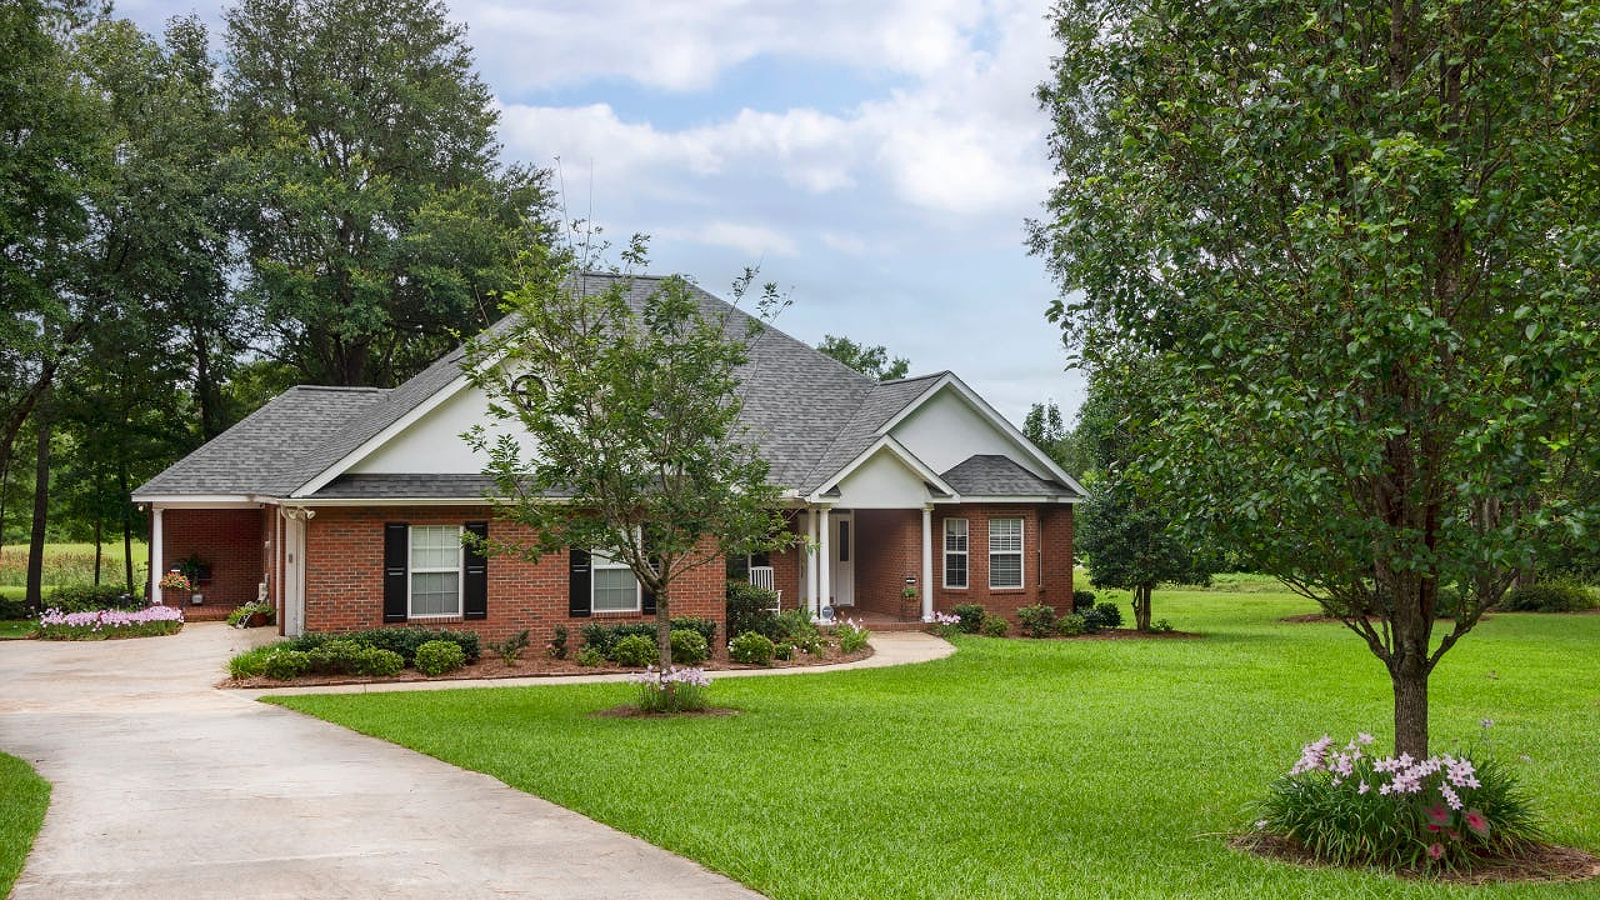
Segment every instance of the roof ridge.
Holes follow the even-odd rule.
[[[954,374],[953,370],[944,369],[930,373],[893,379],[882,380],[877,384],[884,385],[900,384],[917,381],[932,379]]]
[[[393,389],[374,386],[349,386],[305,384],[297,384],[289,387],[284,393],[290,390],[325,391],[332,392],[369,392],[382,393]]]

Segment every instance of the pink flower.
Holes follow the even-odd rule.
[[[1465,813],[1464,820],[1469,830],[1480,837],[1488,837],[1490,826],[1486,817],[1478,809],[1471,809]]]
[[[1451,813],[1441,805],[1437,804],[1426,809],[1425,812],[1429,820],[1433,823],[1440,826],[1448,824],[1451,819]]]
[[[1358,784],[1358,794],[1363,795],[1368,794],[1370,787],[1367,782],[1363,780]]]
[[[1359,732],[1356,739],[1361,745],[1371,745],[1375,740],[1374,736],[1369,733],[1363,732]]]
[[[1452,810],[1461,810],[1463,805],[1458,795],[1449,785],[1440,785],[1440,790],[1441,794]]]
[[[1427,853],[1431,860],[1439,860],[1444,854],[1444,848],[1442,844],[1436,842],[1428,846]]]
[[[1433,833],[1439,833],[1442,829],[1440,825],[1430,823],[1425,826],[1426,831]]]

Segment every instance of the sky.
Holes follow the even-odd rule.
[[[792,301],[776,326],[811,344],[830,333],[885,347],[910,360],[912,374],[952,369],[1016,423],[1037,400],[1055,399],[1069,417],[1082,401],[1082,378],[1067,369],[1058,329],[1043,318],[1056,289],[1040,261],[1026,252],[1024,220],[1038,215],[1052,178],[1044,147],[1049,122],[1032,97],[1054,53],[1043,0],[868,0],[449,0],[450,16],[465,25],[482,75],[497,97],[504,157],[558,169],[568,214],[595,221],[619,242],[635,232],[651,235],[651,273],[680,272],[719,295],[746,266],[760,266],[760,280],[776,282]],[[115,11],[155,33],[169,16],[196,12],[219,30],[224,3],[205,0],[121,0]]]

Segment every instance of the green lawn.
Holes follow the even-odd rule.
[[[28,619],[26,620],[0,620],[0,640],[24,638],[31,636],[37,625],[36,620]]]
[[[0,897],[8,896],[14,882],[20,873],[42,822],[49,802],[51,790],[49,783],[38,776],[25,761],[0,752]]]
[[[965,637],[950,660],[906,668],[719,682],[715,701],[744,711],[731,719],[622,720],[588,715],[625,700],[627,687],[611,685],[291,697],[271,700],[493,776],[699,861],[775,897],[940,896],[1411,896],[1434,895],[1600,896],[1600,884],[1488,889],[1447,889],[1366,873],[1304,869],[1255,859],[1226,848],[1223,835],[1252,821],[1250,805],[1270,780],[1292,764],[1302,743],[1328,732],[1342,739],[1358,730],[1389,733],[1390,699],[1386,678],[1360,641],[1335,624],[1281,624],[1284,615],[1313,611],[1309,602],[1247,586],[1241,591],[1157,592],[1155,616],[1207,635],[1201,640],[1034,642]],[[1436,672],[1434,700],[1434,743],[1443,750],[1477,739],[1480,718],[1492,718],[1495,751],[1520,767],[1557,841],[1600,851],[1600,652],[1600,616],[1498,615],[1458,646]]]

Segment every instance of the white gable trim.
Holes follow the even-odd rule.
[[[332,465],[290,493],[290,497],[305,497],[313,494],[433,410],[466,388],[472,382],[467,373],[462,373],[449,383]]]
[[[886,450],[925,481],[952,497],[957,493],[935,472],[913,454],[900,442],[891,436],[885,434],[813,492],[809,499],[813,502],[827,502],[822,495],[835,488],[853,472],[859,468],[881,450]]]
[[[887,436],[895,426],[913,414],[946,387],[951,388],[990,424],[1053,476],[1081,496],[1087,496],[1087,490],[1052,459],[1037,447],[1011,423],[953,373],[946,372],[919,396],[879,428],[878,433]]]

